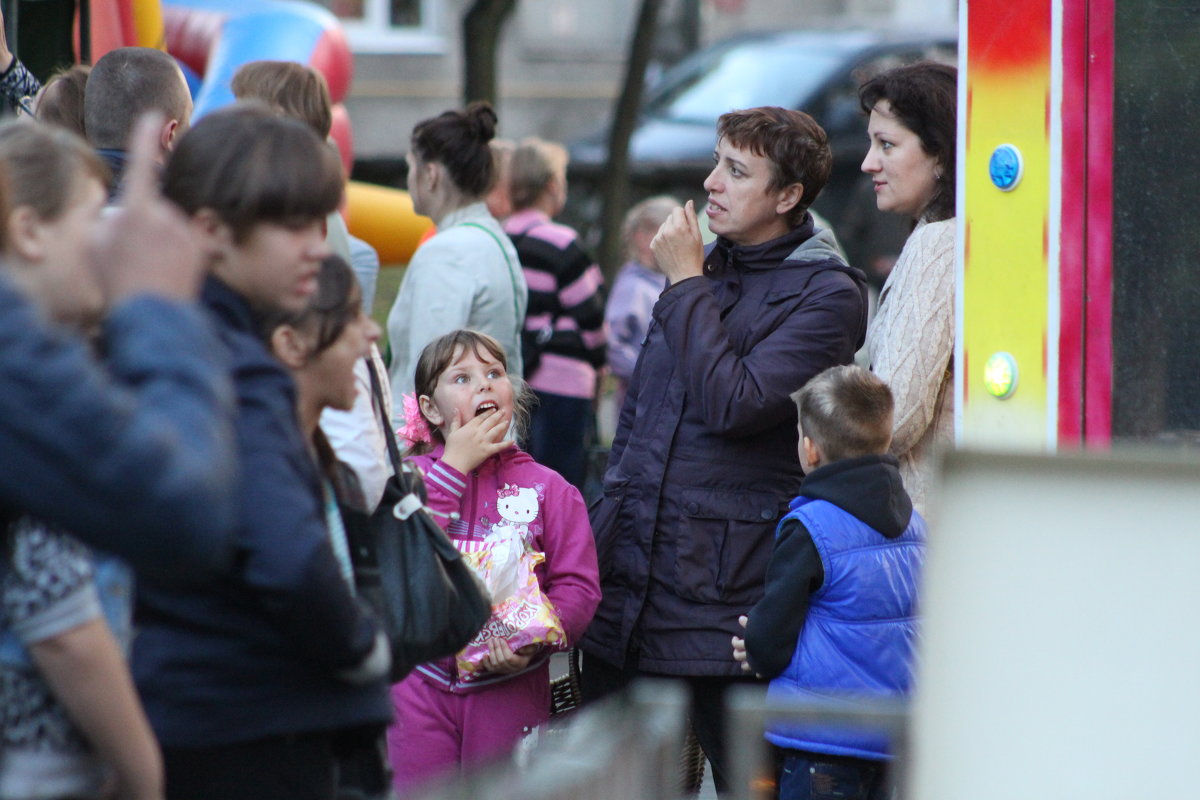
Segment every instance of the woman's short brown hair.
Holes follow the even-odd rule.
[[[832,154],[825,130],[805,112],[777,107],[767,106],[725,113],[718,119],[717,130],[718,139],[724,139],[734,146],[768,159],[772,165],[772,178],[767,191],[779,191],[797,182],[803,186],[802,198],[787,214],[788,228],[794,228],[799,225],[808,209],[827,183],[832,167]]]
[[[237,70],[230,86],[237,99],[258,99],[283,114],[308,124],[323,140],[329,137],[332,126],[332,102],[326,79],[315,69],[295,62],[264,60],[249,62]]]

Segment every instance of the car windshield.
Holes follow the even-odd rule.
[[[845,53],[798,46],[790,41],[777,43],[757,41],[716,52],[709,58],[696,64],[677,79],[667,78],[672,81],[645,108],[647,115],[676,121],[710,123],[727,111],[766,105],[796,106],[822,84],[845,57]]]

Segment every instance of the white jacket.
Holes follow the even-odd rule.
[[[461,328],[475,329],[495,337],[506,350],[509,374],[522,377],[520,331],[524,323],[528,291],[518,257],[509,239],[482,201],[451,212],[441,221],[438,232],[418,249],[407,269],[386,325],[392,354],[390,372],[396,416],[403,417],[402,395],[413,392],[415,364],[423,348],[435,338]]]

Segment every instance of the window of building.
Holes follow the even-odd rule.
[[[445,37],[441,33],[441,3],[436,0],[319,0],[341,20],[352,48],[356,52],[380,52],[443,53],[446,47]]]

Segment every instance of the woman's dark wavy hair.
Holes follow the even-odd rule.
[[[424,120],[414,127],[411,139],[411,147],[421,161],[442,163],[459,190],[471,197],[483,197],[492,187],[493,157],[488,142],[494,138],[498,118],[491,105],[485,102],[473,102],[463,110],[448,110],[436,117]]]
[[[264,339],[269,340],[276,328],[284,324],[313,335],[314,346],[307,358],[312,359],[335,343],[349,324],[361,313],[362,292],[353,269],[342,257],[334,254],[322,259],[317,276],[317,288],[305,309],[299,312],[283,311],[273,311],[264,315],[259,323]]]
[[[280,116],[259,102],[242,102],[206,115],[184,137],[167,162],[163,184],[163,194],[190,215],[208,207],[232,230],[236,241],[242,244],[256,225],[264,221],[293,226],[322,219],[337,208],[343,192],[342,169],[337,155],[303,122]]]
[[[887,100],[894,115],[903,125],[917,135],[925,152],[937,159],[941,172],[933,197],[922,213],[922,217],[930,221],[938,221],[953,217],[955,213],[957,118],[957,70],[954,66],[928,61],[923,61],[883,72],[867,81],[859,88],[860,105],[865,114],[869,114],[880,100]]]

